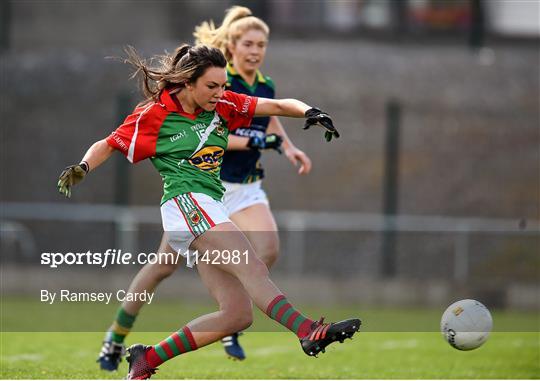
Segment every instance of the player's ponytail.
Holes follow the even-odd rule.
[[[256,17],[252,16],[252,12],[249,8],[240,6],[233,6],[226,11],[224,19],[221,25],[217,29],[212,21],[205,21],[195,28],[194,36],[196,44],[206,44],[217,48],[221,50],[229,62],[233,58],[227,47],[230,41],[233,45],[241,35],[251,29],[261,30],[268,38],[269,32],[269,28],[262,20]]]
[[[133,46],[128,46],[124,48],[127,57],[123,61],[129,64],[135,69],[130,78],[134,78],[139,77],[140,84],[142,93],[147,100],[154,97],[158,91],[156,84],[160,79],[161,77],[159,72],[150,68],[149,63],[141,57]]]
[[[181,59],[188,54],[189,50],[192,47],[187,44],[184,44],[179,47],[177,47],[171,57],[171,61],[169,65],[171,70],[173,70]]]

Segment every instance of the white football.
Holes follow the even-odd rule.
[[[455,348],[461,350],[471,350],[479,347],[486,342],[492,329],[493,323],[492,317],[488,309],[481,303],[475,300],[470,299],[466,299],[455,302],[447,308],[442,317],[440,326],[441,332],[448,343]]]

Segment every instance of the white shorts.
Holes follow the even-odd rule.
[[[162,222],[164,231],[167,235],[168,242],[172,249],[180,254],[185,255],[194,239],[213,227],[224,222],[230,222],[227,211],[223,203],[215,200],[206,194],[189,192],[175,197],[165,202],[161,207]]]
[[[228,211],[228,215],[230,216],[244,209],[257,204],[261,204],[270,205],[265,191],[261,188],[262,181],[259,181],[247,184],[223,182],[223,186],[225,187],[226,191],[223,198],[223,203]]]

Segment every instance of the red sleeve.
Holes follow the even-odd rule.
[[[216,109],[219,114],[227,121],[227,126],[230,131],[234,130],[240,127],[248,127],[251,123],[252,119],[254,115],[258,99],[259,98],[237,93],[227,90],[219,102]]]
[[[131,163],[136,163],[147,158],[154,156],[156,152],[156,145],[159,132],[161,126],[168,113],[162,106],[156,103],[151,103],[136,108],[132,114],[128,116],[122,124],[106,138],[107,143],[112,147],[124,154]]]

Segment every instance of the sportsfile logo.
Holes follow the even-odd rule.
[[[41,265],[45,265],[51,268],[57,268],[64,265],[70,266],[75,265],[92,265],[104,268],[110,265],[139,265],[150,264],[179,263],[181,259],[185,256],[179,251],[175,253],[170,252],[150,253],[141,252],[135,255],[129,252],[125,252],[120,249],[108,249],[104,252],[91,252],[90,250],[79,252],[68,252],[64,253],[58,252],[45,252],[41,253]]]
[[[146,253],[142,252],[135,254],[124,252],[120,249],[108,249],[104,252],[94,252],[88,251],[60,253],[61,252],[47,252],[41,253],[40,263],[50,268],[58,268],[62,266],[91,265],[103,268],[113,265],[135,265],[158,264],[179,264],[186,260],[186,265],[191,267],[189,258],[201,255],[200,262],[216,264],[239,264],[241,259],[248,263],[249,252],[246,250],[242,252],[236,249],[228,250],[207,250],[203,252],[187,250],[182,251],[170,252]],[[196,210],[189,213],[190,220],[193,224],[197,224],[202,221],[202,217]]]

